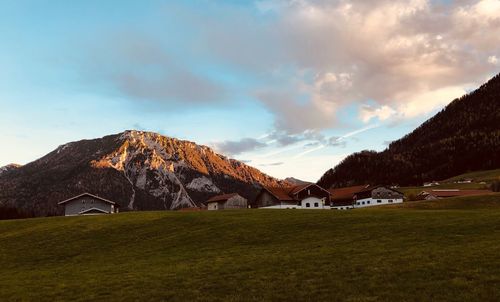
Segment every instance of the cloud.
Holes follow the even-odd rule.
[[[242,57],[238,60],[238,51],[258,45],[266,47],[272,55],[262,55],[259,65],[269,66],[270,84],[261,90],[257,97],[275,117],[275,125],[278,130],[293,134],[308,130],[321,130],[335,127],[339,109],[354,103],[362,105],[369,101],[375,103],[370,107],[360,106],[359,119],[367,123],[370,119],[386,120],[425,116],[435,109],[445,105],[456,97],[458,92],[481,83],[497,70],[493,69],[497,61],[490,54],[500,52],[500,0],[438,2],[426,0],[336,1],[317,0],[277,1],[257,1],[256,8],[271,20],[251,29],[253,33],[246,32],[248,25],[234,35],[248,38],[232,48],[234,64],[244,64],[248,60]]]
[[[246,152],[252,151],[267,146],[267,144],[261,142],[256,139],[252,138],[242,138],[244,139],[234,141],[230,141],[230,140],[222,142],[213,143],[213,148],[218,152],[225,154],[231,155],[231,156],[240,154]]]
[[[284,162],[273,162],[275,163],[271,163],[259,164],[259,166],[267,167],[272,166],[280,166],[284,164]]]
[[[181,42],[182,56],[167,47],[168,35],[154,37],[126,32],[126,37],[106,37],[97,52],[96,80],[108,83],[121,93],[132,98],[176,105],[228,104],[230,100],[254,98],[272,115],[274,131],[286,134],[276,140],[284,146],[293,143],[293,137],[307,131],[319,132],[337,127],[339,111],[349,106],[359,107],[358,121],[367,123],[373,120],[387,121],[422,117],[445,105],[467,89],[481,84],[497,70],[499,65],[497,56],[500,52],[500,0],[471,0],[449,1],[414,0],[336,0],[254,0],[255,10],[249,9],[247,5],[224,5],[204,2],[206,13],[201,13],[188,5],[176,4],[176,9],[168,10],[166,19],[174,18],[184,30],[189,27],[189,33]],[[181,62],[200,62],[199,66],[214,65],[224,69],[225,78],[245,79],[245,85],[240,89],[231,81],[221,80],[221,76]],[[292,136],[292,141],[286,141],[287,136]]]
[[[163,45],[162,39],[152,37],[145,33],[130,31],[126,32],[110,32],[99,37],[97,46],[89,47],[91,52],[83,70],[84,75],[90,80],[106,86],[133,100],[140,101],[151,101],[161,104],[192,104],[203,105],[223,102],[227,96],[227,90],[223,84],[185,64],[181,64],[177,58],[169,53],[169,49]]]
[[[499,65],[499,59],[495,56],[492,56],[488,57],[488,63],[492,64],[493,65]]]

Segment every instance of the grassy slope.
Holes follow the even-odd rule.
[[[472,179],[476,182],[485,182],[490,183],[496,180],[500,180],[500,169],[495,169],[497,170],[492,170],[480,171],[468,173],[453,177],[445,181],[446,182],[451,182],[456,181],[462,179]]]
[[[438,210],[379,209],[344,211],[252,210],[217,212],[144,212],[95,217],[62,217],[13,221],[0,221],[0,301],[34,300],[39,301],[64,300],[148,301],[155,300],[183,301],[262,300],[285,301],[431,301],[497,301],[500,297],[500,207],[487,209],[463,210]]]
[[[413,198],[423,190],[453,189],[471,190],[480,189],[490,189],[490,185],[493,181],[500,180],[500,169],[495,170],[490,170],[473,172],[460,175],[451,178],[440,182],[441,184],[437,186],[427,187],[402,187],[397,190],[401,191],[408,197]],[[469,179],[469,178],[475,181],[472,183],[459,184],[453,182],[462,179]],[[486,184],[480,184],[480,182],[486,182]]]

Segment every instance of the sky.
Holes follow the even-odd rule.
[[[392,141],[404,136],[456,98],[476,88],[500,71],[500,0],[352,0],[262,0],[258,1],[190,0],[109,1],[91,0],[0,0],[0,166],[12,163],[24,164],[33,161],[67,142],[100,137],[130,129],[150,131],[210,146],[221,153],[244,162],[278,178],[293,177],[313,182],[349,154],[363,150],[383,150]]]

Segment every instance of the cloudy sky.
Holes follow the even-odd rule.
[[[12,162],[24,164],[40,157],[64,143],[85,138],[95,138],[129,129],[148,130],[214,147],[217,151],[246,162],[273,176],[283,178],[289,176],[314,181],[348,154],[365,149],[383,150],[389,142],[412,130],[455,98],[467,93],[500,71],[500,0],[353,0],[275,0],[247,1],[169,0],[129,1],[1,0],[0,5],[0,166]]]

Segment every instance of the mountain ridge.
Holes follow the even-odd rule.
[[[381,152],[366,150],[352,154],[322,176],[317,183],[325,187],[338,187],[355,185],[367,183],[393,185],[420,185],[424,182],[443,179],[471,171],[500,168],[500,109],[500,74],[495,76],[478,89],[455,100],[434,116],[429,119],[413,131],[402,138],[391,143],[388,148]]]
[[[153,132],[127,130],[121,133],[94,139],[81,140],[64,144],[37,160],[0,176],[0,205],[14,206],[34,212],[39,216],[61,214],[61,210],[56,202],[86,191],[117,201],[123,209],[138,210],[173,210],[188,207],[201,207],[203,201],[216,194],[236,191],[248,198],[253,198],[261,186],[284,186],[288,183],[269,176],[250,166],[215,152],[211,148],[188,141],[164,136]]]

